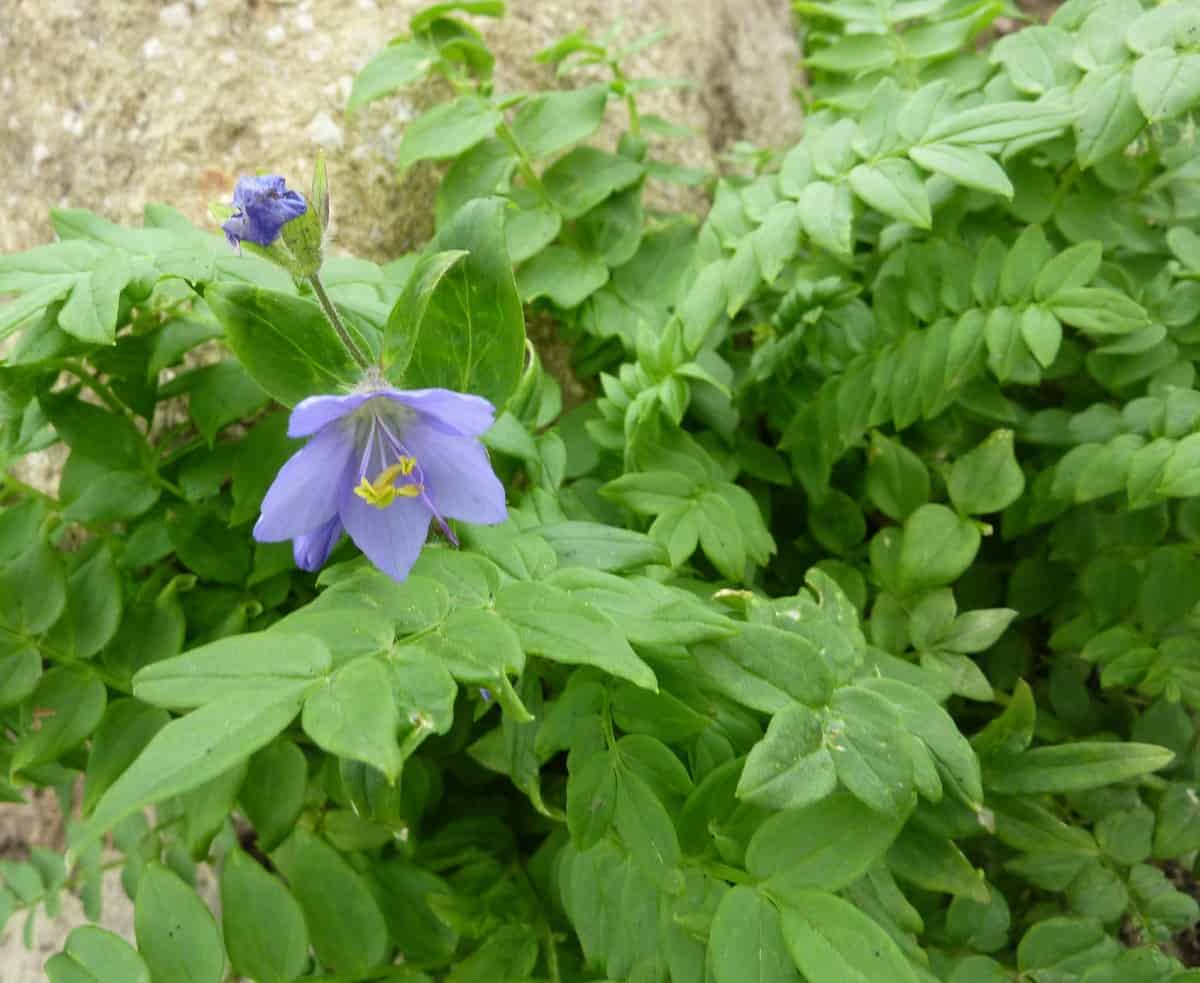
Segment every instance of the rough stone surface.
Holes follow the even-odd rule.
[[[262,168],[282,173],[304,189],[317,145],[326,148],[335,193],[336,247],[374,260],[387,260],[425,240],[430,232],[435,170],[417,167],[398,184],[392,162],[403,125],[435,96],[425,88],[379,102],[348,119],[343,111],[353,76],[388,39],[403,32],[419,0],[0,0],[0,254],[50,241],[49,206],[85,207],[123,223],[137,223],[145,202],[167,201],[200,225],[208,223],[207,202],[227,199],[239,174]],[[598,33],[622,19],[626,38],[663,26],[674,30],[670,39],[639,54],[629,68],[636,77],[694,79],[693,88],[664,90],[646,98],[645,109],[694,128],[697,137],[671,146],[679,163],[713,168],[734,140],[779,147],[796,135],[801,119],[791,92],[798,55],[786,0],[511,0],[503,21],[477,20],[497,56],[497,86],[502,92],[551,87],[552,73],[532,59],[540,47],[581,26]],[[39,919],[33,951],[23,948],[20,916],[0,936],[0,981],[19,983],[45,980],[42,965],[83,917],[78,904],[69,899],[57,920]],[[0,856],[20,857],[34,843],[61,848],[61,816],[49,796],[26,807],[0,805]],[[132,938],[132,912],[115,874],[106,883],[104,926]],[[63,456],[39,455],[22,474],[39,487],[54,488]],[[651,191],[661,203],[688,200],[660,187]]]
[[[317,144],[327,147],[342,247],[358,255],[389,259],[427,237],[430,227],[431,176],[420,169],[398,184],[392,162],[401,127],[431,96],[426,89],[381,102],[348,119],[343,111],[353,76],[388,39],[403,32],[418,2],[361,0],[193,0],[165,5],[155,0],[4,0],[0,5],[0,160],[0,253],[23,249],[51,238],[48,205],[84,206],[121,222],[136,222],[146,201],[166,201],[206,224],[208,201],[227,199],[238,174],[261,168],[283,173],[304,188]],[[621,18],[627,37],[664,25],[674,35],[637,56],[632,69],[649,77],[694,79],[694,88],[654,93],[649,108],[698,130],[698,137],[678,149],[685,162],[709,165],[736,138],[772,146],[793,134],[800,118],[791,94],[797,53],[786,0],[514,0],[505,19],[477,21],[497,55],[497,87],[506,92],[554,85],[550,69],[533,61],[536,50],[573,29],[589,25],[597,34]]]

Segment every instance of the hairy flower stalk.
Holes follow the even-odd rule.
[[[307,571],[322,567],[344,530],[378,569],[400,581],[407,575],[427,538],[431,521],[456,543],[447,519],[492,525],[506,519],[505,493],[478,438],[491,426],[496,411],[484,398],[441,389],[398,391],[371,372],[354,394],[309,397],[296,406],[289,421],[289,437],[309,437],[309,442],[286,462],[265,496],[253,536],[261,542],[292,540],[296,564]]]

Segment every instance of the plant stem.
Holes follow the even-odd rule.
[[[97,375],[89,370],[83,363],[76,360],[69,359],[63,361],[63,367],[79,378],[82,383],[90,389],[114,412],[125,417],[136,424],[137,414],[122,400],[116,394],[109,385],[101,381]]]
[[[497,129],[497,134],[510,148],[518,156],[518,169],[528,185],[546,204],[553,208],[554,206],[544,185],[534,169],[532,161],[517,139],[515,134],[507,123],[502,120]]]
[[[369,359],[351,335],[340,318],[317,273],[313,273],[308,278],[323,312],[345,347],[359,366],[365,370],[369,368],[371,364]]]
[[[641,137],[641,120],[639,111],[637,107],[636,95],[628,89],[629,80],[616,61],[610,60],[609,66],[615,80],[624,90],[623,98],[629,118],[629,132],[634,137]]]
[[[561,983],[561,977],[555,936],[548,922],[543,920],[542,926],[548,974],[550,983]]]

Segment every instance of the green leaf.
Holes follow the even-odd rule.
[[[568,246],[550,246],[522,265],[518,275],[518,288],[522,298],[527,304],[540,297],[546,297],[560,308],[569,309],[577,307],[610,279],[608,267],[598,258],[580,253]]]
[[[991,47],[991,60],[1004,65],[1013,84],[1020,92],[1036,96],[1042,95],[1066,80],[1068,73],[1072,72],[1071,55],[1074,39],[1069,33],[1059,28],[1039,25],[1032,25],[997,40]]]
[[[1023,974],[1041,970],[1053,972],[1061,979],[1074,977],[1090,966],[1108,963],[1115,959],[1120,950],[1119,944],[1106,933],[1100,920],[1091,918],[1051,917],[1038,922],[1026,932],[1017,949],[1017,964]]]
[[[499,569],[489,560],[478,554],[443,548],[432,548],[427,546],[416,562],[410,576],[420,576],[435,580],[442,584],[459,607],[490,605],[501,578]]]
[[[1039,305],[1031,305],[1023,310],[1019,316],[1018,327],[1021,338],[1040,366],[1047,369],[1053,363],[1059,352],[1063,335],[1062,325],[1054,315],[1044,307]]]
[[[604,498],[614,501],[640,514],[656,515],[685,502],[701,488],[696,480],[686,474],[663,470],[629,472],[602,486],[601,493]]]
[[[903,582],[912,590],[920,590],[952,583],[965,572],[974,559],[980,545],[980,532],[973,523],[940,504],[927,504],[918,508],[905,520],[899,558],[899,573]]]
[[[347,113],[424,77],[437,58],[436,49],[421,38],[395,44],[391,44],[373,57],[355,77],[346,109]]]
[[[1073,98],[1077,110],[1074,122],[1077,158],[1082,167],[1089,167],[1106,158],[1123,151],[1139,133],[1146,122],[1135,98],[1128,69],[1118,66],[1107,66],[1087,73],[1074,91]]]
[[[1032,357],[1025,345],[1019,322],[1013,309],[1007,306],[993,308],[988,315],[985,328],[988,353],[988,366],[994,376],[1001,382],[1015,382],[1026,385],[1035,385],[1040,379],[1040,375]]]
[[[401,733],[409,733],[404,748],[409,750],[430,731],[445,735],[451,728],[454,720],[454,706],[458,688],[446,665],[427,647],[423,638],[420,643],[397,646],[383,659],[390,674],[392,694],[400,719]],[[522,723],[529,723],[524,714],[519,714]],[[501,690],[509,688],[502,678]]]
[[[1200,13],[1188,3],[1171,2],[1152,8],[1137,15],[1124,34],[1126,45],[1135,52],[1142,54],[1164,46],[1179,47],[1194,41],[1200,31]]]
[[[246,773],[245,763],[240,761],[237,765],[211,780],[179,797],[179,803],[184,820],[180,842],[185,846],[191,858],[197,861],[207,860],[215,838],[223,831]]]
[[[993,792],[1008,795],[1035,795],[1101,787],[1162,769],[1174,759],[1174,752],[1154,745],[1127,742],[1083,741],[1036,748],[1019,754],[988,758],[985,767],[985,784]]]
[[[519,381],[525,355],[524,320],[519,297],[504,244],[502,203],[494,199],[480,199],[466,204],[436,239],[436,248],[442,251],[466,250],[470,254],[442,277],[434,289],[414,345],[404,384],[410,387],[443,387],[484,396],[501,410]]]
[[[85,776],[85,788],[81,811],[86,815],[91,812],[100,798],[137,757],[150,741],[171,719],[165,710],[147,706],[133,699],[119,699],[109,704],[93,736]]]
[[[84,523],[100,523],[133,519],[147,512],[160,498],[161,490],[148,475],[139,472],[121,471],[109,471],[87,485],[81,493],[71,499],[63,514],[68,521]]]
[[[576,148],[552,164],[541,177],[552,204],[568,219],[579,218],[611,195],[635,183],[643,174],[643,165],[629,158],[587,146]]]
[[[146,806],[193,789],[222,774],[264,746],[293,721],[312,683],[306,681],[277,686],[263,692],[239,691],[173,721],[156,734],[138,758],[102,796],[89,820],[76,828],[70,839],[73,850],[81,849],[130,814]]]
[[[56,760],[89,737],[99,724],[105,711],[107,691],[103,683],[65,666],[58,666],[44,673],[29,699],[36,714],[36,725],[18,740],[12,750],[10,774],[14,774],[24,769]]]
[[[283,882],[239,849],[226,856],[220,879],[221,912],[225,943],[233,971],[261,983],[290,983],[304,972],[308,958],[309,937],[302,910]]]
[[[578,89],[538,94],[522,102],[513,122],[512,130],[519,144],[529,157],[535,159],[549,155],[587,138],[598,129],[603,119],[610,87],[606,84],[597,84]]]
[[[46,544],[38,542],[0,568],[0,624],[19,636],[37,635],[49,629],[62,614],[66,606],[66,580],[61,561],[55,551]]]
[[[424,254],[415,264],[398,299],[390,311],[384,332],[383,365],[395,378],[401,378],[412,356],[413,350],[420,333],[424,317],[435,290],[442,279],[451,269],[469,254],[463,249]]]
[[[617,760],[611,752],[605,751],[592,754],[576,769],[572,769],[567,784],[567,822],[572,841],[579,850],[588,850],[599,842],[606,834],[614,821],[618,792]]]
[[[841,37],[827,47],[806,56],[805,62],[809,67],[827,71],[854,75],[883,70],[892,66],[897,58],[896,47],[885,37],[877,35],[858,34]]]
[[[488,101],[478,96],[464,95],[450,102],[441,104],[406,125],[397,154],[397,168],[402,172],[418,161],[456,157],[494,134],[503,117]]]
[[[936,143],[914,147],[909,150],[909,157],[921,167],[932,173],[943,175],[961,186],[1002,196],[1011,200],[1014,193],[1013,184],[1003,169],[992,157],[977,148],[944,143]]]
[[[150,969],[154,983],[220,983],[224,977],[225,959],[224,947],[215,920],[197,893],[174,872],[152,860],[139,878],[135,907],[135,927],[139,950]]]
[[[279,740],[263,748],[250,757],[248,768],[239,793],[239,798],[243,812],[255,830],[258,846],[265,851],[273,850],[292,829],[302,809],[307,783],[307,763],[304,754],[295,743],[289,740]]]
[[[1165,47],[1149,51],[1135,62],[1132,78],[1133,92],[1139,108],[1149,121],[1155,122],[1182,115],[1200,104],[1200,53],[1180,53]]]
[[[1018,678],[1007,707],[972,739],[972,744],[980,755],[997,754],[1015,754],[1027,748],[1032,740],[1036,716],[1036,707],[1031,689],[1025,681]]]
[[[58,323],[63,330],[83,341],[95,344],[114,344],[120,294],[134,274],[125,253],[113,250],[89,272],[78,279],[68,299],[59,312]]]
[[[124,470],[139,470],[145,460],[151,456],[145,437],[131,420],[81,400],[59,395],[42,395],[38,401],[61,439],[75,452],[93,461],[102,462],[109,468]]]
[[[78,659],[88,659],[95,655],[109,643],[120,625],[123,605],[120,580],[110,550],[103,546],[73,571],[68,580],[66,611],[47,636],[47,642],[56,650],[67,653]]]
[[[1153,856],[1157,859],[1165,859],[1182,855],[1200,847],[1200,807],[1197,803],[1195,790],[1186,785],[1172,783],[1167,789],[1158,803],[1156,820],[1153,825]]]
[[[725,313],[727,317],[733,318],[746,306],[758,290],[761,281],[767,278],[760,267],[758,255],[754,247],[754,237],[746,237],[738,246],[734,254],[725,265],[723,275],[724,293],[727,299]]]
[[[216,364],[193,370],[180,377],[172,384],[171,394],[185,391],[188,395],[189,414],[209,446],[213,445],[217,432],[226,425],[251,416],[269,402],[269,396],[236,361],[227,359]]]
[[[913,793],[913,762],[904,747],[904,733],[898,713],[886,699],[868,689],[848,686],[834,691],[824,723],[824,738],[835,765],[839,781],[854,795],[876,811],[887,814],[901,813],[911,806]]]
[[[1047,305],[1059,319],[1087,334],[1102,336],[1123,335],[1147,327],[1150,323],[1148,316],[1142,307],[1122,293],[1105,288],[1078,287],[1058,290],[1048,300]]]
[[[773,205],[763,222],[750,238],[754,254],[763,279],[768,283],[773,283],[798,250],[802,226],[799,209],[795,203],[784,201]],[[685,323],[690,319],[681,311]],[[701,336],[707,333],[707,326]],[[695,291],[694,286],[689,296]]]
[[[533,925],[511,922],[503,925],[486,939],[481,946],[454,966],[453,970],[445,977],[445,983],[489,983],[494,979],[515,980],[527,980],[538,960],[539,952],[538,936]]]
[[[1038,274],[1035,282],[1034,297],[1040,301],[1046,301],[1060,292],[1085,286],[1092,281],[1099,271],[1103,256],[1102,244],[1096,241],[1087,241],[1072,246],[1050,259]]]
[[[224,283],[211,285],[205,292],[205,300],[225,330],[225,341],[249,374],[272,397],[288,407],[311,395],[333,393],[352,387],[358,378],[358,368],[316,303],[308,300],[247,285]]]
[[[907,516],[930,499],[930,486],[929,471],[919,457],[897,440],[893,440],[876,431],[872,433],[866,476],[866,492],[872,503],[881,511],[897,521],[903,521]]]
[[[681,859],[681,852],[672,818],[655,792],[641,775],[624,767],[618,774],[614,822],[617,833],[629,851],[634,862],[657,883],[671,890],[678,887],[682,875],[677,869]]]
[[[417,35],[427,32],[448,13],[457,11],[480,16],[500,17],[506,8],[503,0],[445,0],[443,2],[426,5],[411,17],[409,21],[410,30]],[[454,19],[448,19],[452,24]]]
[[[1018,611],[1006,608],[980,610],[964,613],[957,618],[952,626],[938,641],[938,645],[954,652],[973,654],[985,651],[993,645],[1018,615]]]
[[[940,116],[923,136],[926,144],[945,142],[960,145],[974,145],[982,147],[1019,141],[1023,144],[1048,139],[1056,135],[1070,124],[1075,115],[1074,109],[1066,103],[1051,99],[1043,99],[1033,103],[1021,100],[993,102]]]
[[[519,675],[526,663],[520,640],[514,629],[491,609],[457,609],[451,613],[435,633],[424,637],[421,643],[460,682],[483,685],[494,688],[505,709],[520,718],[527,716],[506,680],[508,675]]]
[[[904,729],[925,744],[943,775],[954,783],[963,799],[968,803],[979,805],[984,800],[979,761],[975,752],[950,715],[929,695],[916,687],[898,680],[877,678],[864,681],[859,685],[883,696],[898,712]]]
[[[810,983],[875,983],[886,980],[890,983],[919,983],[919,978],[895,941],[879,924],[850,903],[826,891],[808,890],[791,893],[782,911],[782,927],[785,940],[795,962]]]
[[[379,659],[364,658],[350,662],[309,695],[303,708],[302,727],[317,745],[330,753],[370,764],[385,774],[392,783],[398,778],[403,760],[396,736],[400,721],[387,669]]]
[[[50,278],[39,286],[31,288],[16,298],[5,303],[0,309],[0,339],[4,338],[20,327],[26,321],[57,302],[72,288],[73,279],[66,277]]]
[[[840,256],[848,256],[851,252],[853,240],[852,230],[853,207],[849,188],[844,184],[835,185],[825,181],[816,181],[802,188],[798,203],[800,219],[805,232],[816,246]]]
[[[884,158],[874,164],[859,164],[849,174],[849,185],[863,201],[883,214],[923,229],[930,228],[932,220],[929,198],[921,177],[911,163],[901,158]]]
[[[558,235],[562,227],[562,216],[548,205],[540,204],[506,212],[505,227],[506,246],[514,265],[523,263],[536,255],[552,243]]]
[[[507,186],[519,160],[511,147],[499,138],[491,138],[482,141],[454,160],[437,190],[436,207],[436,221],[438,229],[447,224],[458,210],[470,200],[490,195]]]
[[[536,530],[554,550],[558,558],[560,567],[583,566],[610,572],[622,572],[666,561],[662,547],[644,534],[599,523],[579,521],[563,521],[540,526]]]
[[[820,718],[815,712],[802,704],[794,704],[773,717],[763,740],[752,748],[737,787],[738,798],[772,809],[802,808],[832,793],[838,782],[832,755],[824,744]]]
[[[302,827],[298,827],[286,841],[271,854],[271,858],[290,884],[292,893],[303,911],[313,947],[319,960],[329,968],[345,976],[359,977],[381,964],[387,954],[388,938],[385,919],[364,877],[352,868],[340,854],[318,837]]]
[[[49,983],[151,983],[150,969],[132,946],[113,933],[92,925],[81,925],[72,930],[66,941],[63,951],[52,956],[44,966]]]
[[[590,603],[613,620],[631,644],[659,647],[693,643],[733,635],[736,630],[734,623],[722,617],[692,595],[640,577],[623,578],[574,566],[553,573],[549,582],[568,591],[575,597]]]
[[[695,653],[698,662],[716,689],[747,707],[773,714],[788,707],[794,700],[815,707],[825,705],[833,691],[833,675],[816,644],[801,635],[766,625],[748,623],[733,637],[697,646]]]
[[[786,948],[779,913],[770,901],[753,888],[738,884],[724,895],[714,915],[709,939],[708,966],[716,983],[799,983],[800,978]]]
[[[952,841],[915,825],[910,825],[904,829],[888,851],[886,864],[896,877],[925,890],[945,893],[987,904],[990,894],[981,872],[976,870]]]
[[[417,964],[441,964],[450,960],[457,948],[459,933],[439,917],[433,906],[439,896],[448,896],[452,888],[439,877],[425,869],[396,858],[372,865],[371,885],[384,913],[392,940],[405,955],[405,961]],[[411,983],[423,983],[415,978]]]
[[[700,545],[707,557],[725,578],[739,582],[745,577],[747,556],[746,542],[733,507],[718,491],[708,491],[703,493],[697,504],[697,526]]]
[[[514,626],[527,653],[542,656],[557,662],[595,666],[614,676],[626,679],[644,688],[656,690],[657,684],[653,670],[634,653],[615,623],[588,602],[574,598],[565,591],[544,583],[512,582],[501,587],[496,599],[496,611]]]
[[[952,503],[960,512],[968,514],[985,514],[1001,511],[1021,496],[1025,486],[1025,477],[1015,457],[1012,430],[996,430],[976,447],[955,461],[951,469],[947,484]]]
[[[236,585],[243,583],[251,572],[252,562],[251,544],[240,534],[230,529],[221,516],[211,509],[196,508],[176,510],[167,520],[167,529],[170,541],[180,561],[195,574],[203,578],[225,584]]]
[[[317,680],[329,672],[332,662],[328,648],[317,639],[303,634],[271,631],[227,637],[191,650],[177,657],[154,663],[139,671],[133,678],[134,694],[146,703],[173,708],[199,707],[245,691],[267,691],[276,686],[291,688],[293,684]]]
[[[785,899],[797,888],[821,887],[830,890],[839,890],[858,880],[884,855],[907,818],[907,811],[883,816],[842,789],[803,809],[785,811],[770,817],[754,832],[746,853],[746,868],[757,877],[764,878],[771,895]]]

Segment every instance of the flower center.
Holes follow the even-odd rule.
[[[397,485],[397,478],[411,478],[416,462],[412,456],[401,456],[397,462],[385,468],[371,482],[363,475],[358,486],[354,488],[354,494],[372,506],[384,510],[399,498],[413,498],[419,496],[423,490],[423,486],[417,481],[410,481]]]

